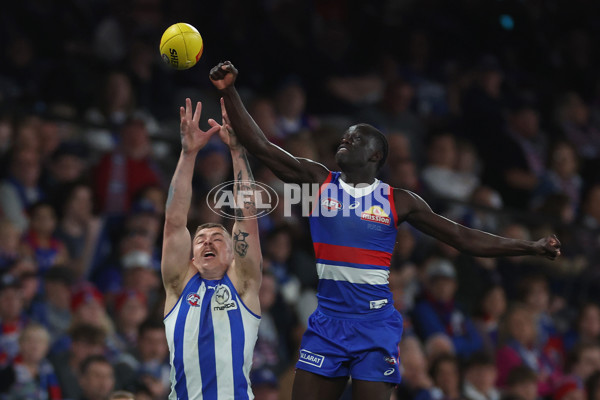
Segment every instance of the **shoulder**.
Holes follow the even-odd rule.
[[[311,174],[313,178],[313,182],[324,183],[328,177],[330,173],[329,169],[324,165],[320,163],[313,160],[301,157],[297,157],[298,162]]]

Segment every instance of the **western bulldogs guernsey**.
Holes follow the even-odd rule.
[[[243,303],[227,274],[220,280],[204,280],[197,273],[189,281],[175,306],[164,319],[166,333],[170,354],[172,388],[169,400],[187,400],[208,399],[212,400],[229,399],[253,399],[249,376],[252,361],[253,351],[257,336],[260,317],[251,312]]]
[[[381,314],[388,314],[392,305],[392,295],[388,286],[389,266],[395,242],[398,222],[391,187],[377,180],[366,188],[354,188],[340,180],[340,172],[330,172],[325,182],[321,185],[318,200],[309,219],[319,278],[318,297],[319,308],[326,314],[343,318],[371,318]]]

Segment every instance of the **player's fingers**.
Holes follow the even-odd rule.
[[[180,119],[183,120],[185,118],[186,112],[185,108],[182,105],[180,108]]]
[[[553,239],[555,240],[555,246],[559,247],[561,246],[561,242],[559,240],[556,235],[553,235]]]
[[[211,136],[220,130],[220,126],[213,126],[207,132],[206,130],[206,134],[210,137]]]
[[[192,109],[191,100],[190,98],[186,98],[186,118],[190,120],[192,119]]]
[[[201,102],[197,102],[196,108],[193,116],[193,120],[195,123],[199,123],[200,118],[202,109],[202,104]]]
[[[218,123],[218,122],[211,118],[211,119],[208,120],[208,123],[211,127],[215,127],[216,126],[220,128],[223,126]]]
[[[222,118],[222,122],[227,124],[231,124],[230,123],[223,97],[222,99],[221,97],[221,104]]]

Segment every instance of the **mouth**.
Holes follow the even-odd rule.
[[[214,252],[210,251],[207,251],[202,255],[203,259],[212,259],[216,257],[216,254]]]
[[[349,151],[348,145],[344,144],[340,144],[342,145],[338,146],[337,151],[338,152],[343,151],[341,150]]]

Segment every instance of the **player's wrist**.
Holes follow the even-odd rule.
[[[235,94],[236,90],[236,89],[233,83],[230,85],[219,89],[219,91],[220,93],[225,96],[231,96]]]

